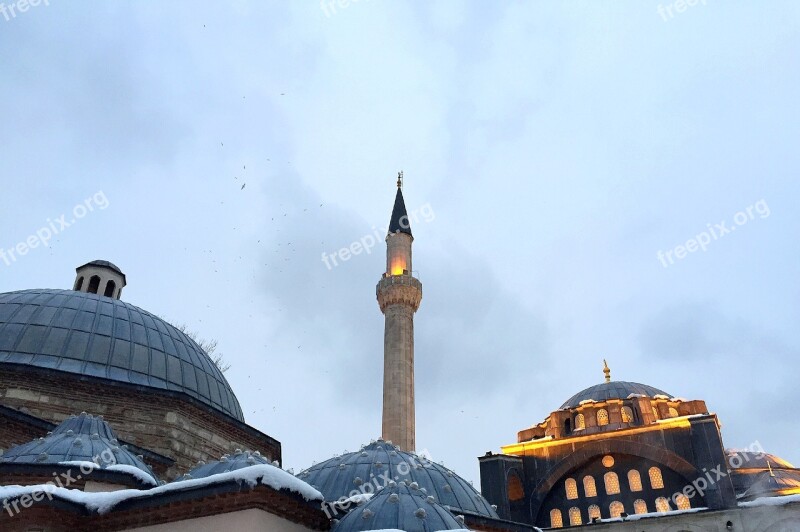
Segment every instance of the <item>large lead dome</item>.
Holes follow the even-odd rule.
[[[599,402],[605,401],[609,399],[625,399],[632,395],[641,395],[653,398],[657,395],[671,396],[665,392],[651,386],[634,382],[624,381],[610,381],[587,388],[574,395],[561,405],[560,409],[577,407],[582,401],[593,400]]]
[[[222,373],[206,353],[188,336],[163,320],[135,306],[116,299],[78,291],[42,289],[0,294],[0,365],[21,365],[95,377],[158,389],[184,393],[239,421],[244,421],[239,403]]]

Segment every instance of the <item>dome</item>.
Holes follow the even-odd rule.
[[[110,269],[121,275],[125,276],[122,271],[119,267],[112,263],[108,261],[104,260],[94,260],[81,266],[76,269],[79,270],[83,268],[88,266],[105,267]]]
[[[429,495],[415,483],[408,485],[392,481],[373,495],[368,502],[353,509],[333,527],[333,532],[346,532],[388,530],[400,530],[408,532],[430,532],[446,530],[463,530],[464,526],[448,510],[437,503],[435,497]]]
[[[92,462],[101,468],[131,474],[146,484],[157,485],[156,475],[143,461],[125,448],[120,446],[112,429],[101,417],[96,417],[82,412],[79,416],[71,416],[44,437],[32,441],[9,449],[0,457],[0,463],[29,464],[55,464],[68,465],[79,462]]]
[[[650,386],[638,383],[625,381],[609,381],[585,389],[574,395],[561,405],[560,409],[573,408],[577,407],[582,401],[591,400],[600,402],[610,399],[626,399],[632,394],[653,397],[657,395],[672,396],[661,390]]]
[[[13,364],[90,376],[163,390],[182,392],[226,415],[244,421],[239,403],[222,373],[206,353],[185,334],[163,320],[133,305],[111,298],[83,292],[54,290],[28,290],[0,294],[0,365]]]
[[[262,456],[260,452],[241,451],[238,448],[235,453],[231,455],[224,455],[219,460],[206,463],[200,463],[186,474],[175,481],[203,478],[222,473],[226,473],[254,465],[275,465]]]
[[[321,492],[327,501],[335,501],[352,496],[352,491],[370,493],[386,485],[389,480],[415,482],[438,502],[451,508],[456,511],[494,518],[498,517],[496,512],[481,494],[469,483],[442,465],[434,463],[414,453],[399,450],[389,442],[379,440],[364,447],[358,452],[345,453],[315,465],[298,474],[299,478],[311,485]],[[366,483],[372,483],[371,489]]]
[[[771,468],[790,469],[794,469],[793,465],[787,461],[781,458],[771,454],[760,452],[744,451],[727,449],[726,453],[728,457],[729,464],[735,469],[741,468],[748,469],[766,469]]]

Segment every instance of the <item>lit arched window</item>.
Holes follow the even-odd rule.
[[[670,511],[669,500],[664,497],[660,497],[655,500],[656,507],[657,512],[666,512]]]
[[[599,519],[601,518],[601,514],[600,507],[594,504],[589,506],[588,511],[589,522],[596,518]]]
[[[642,491],[642,485],[640,473],[636,470],[629,470],[627,476],[628,474],[628,480],[631,492],[635,492]]]
[[[608,413],[606,409],[599,409],[596,414],[597,420],[597,425],[600,426],[608,425],[609,421]]]
[[[569,509],[569,516],[570,526],[576,526],[582,524],[582,520],[580,511],[577,507],[573,507]]]
[[[524,487],[518,475],[512,472],[508,478],[507,488],[507,492],[509,500],[513,502],[518,501],[524,498]]]
[[[687,510],[691,508],[690,499],[682,493],[676,494],[674,501],[676,505],[679,510]]]
[[[550,512],[550,528],[563,528],[563,523],[561,511],[558,509],[552,509]]]
[[[624,423],[629,423],[633,422],[633,413],[631,408],[627,406],[623,406],[621,410],[621,415],[623,424]]]
[[[578,493],[576,481],[572,478],[568,478],[565,482],[566,496],[568,500],[573,500],[578,498]]]
[[[624,506],[620,501],[615,501],[610,504],[609,509],[611,518],[615,518],[620,517],[624,510]]]
[[[583,484],[586,497],[593,497],[597,496],[597,493],[595,481],[593,477],[588,475],[583,478]]]
[[[580,413],[576,415],[575,420],[575,430],[584,429],[585,427],[585,420],[584,415]]]
[[[620,493],[620,487],[618,477],[616,473],[612,472],[607,472],[604,476],[605,489],[607,494],[616,494]]]
[[[648,471],[650,480],[651,488],[654,489],[660,489],[664,488],[664,484],[662,475],[661,470],[657,467],[651,467]]]
[[[645,501],[641,499],[637,499],[634,503],[634,512],[637,514],[642,514],[647,513],[647,506]]]
[[[657,406],[653,404],[651,409],[653,413],[654,418],[657,420],[661,419],[660,418],[659,412]]]
[[[678,412],[674,407],[670,407],[668,411],[669,411],[669,416],[672,417],[679,417],[679,413]]]
[[[88,292],[93,294],[97,294],[99,288],[100,282],[100,277],[96,275],[90,278],[90,280],[88,288]]]

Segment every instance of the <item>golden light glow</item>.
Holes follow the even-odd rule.
[[[402,275],[406,268],[406,264],[402,257],[397,257],[392,260],[391,265],[390,271],[391,275]]]
[[[520,456],[525,455],[527,450],[531,450],[563,445],[567,443],[571,444],[604,439],[608,439],[608,432],[596,434],[557,439],[547,439],[540,441],[530,441],[512,444],[501,447],[501,453],[506,454]],[[620,429],[627,434],[635,434],[654,431],[660,431],[675,428],[689,428],[691,424],[690,420],[684,417],[658,423],[655,423],[639,427]]]

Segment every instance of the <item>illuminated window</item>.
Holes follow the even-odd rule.
[[[631,492],[635,492],[642,491],[642,485],[640,473],[636,470],[629,470],[628,473],[628,480]]]
[[[568,478],[565,482],[566,496],[568,500],[573,500],[578,498],[578,493],[576,481],[572,478]]]
[[[613,466],[615,462],[613,457],[611,455],[607,455],[602,458],[602,463],[605,467],[609,468]]]
[[[609,421],[608,413],[606,409],[599,409],[596,414],[597,420],[597,425],[600,426],[608,425]]]
[[[561,511],[558,509],[552,509],[550,512],[550,528],[563,528],[563,523]]]
[[[622,422],[627,423],[631,423],[633,420],[633,413],[631,408],[626,406],[622,406],[621,412]]]
[[[508,478],[507,492],[509,500],[513,502],[518,501],[524,498],[524,488],[522,483],[519,477],[515,474],[511,473]]]
[[[614,501],[609,505],[610,517],[613,518],[620,517],[624,510],[624,505],[618,501]]]
[[[664,484],[662,475],[661,470],[657,467],[651,467],[648,472],[652,489],[660,489],[664,488]]]
[[[646,503],[643,499],[638,499],[634,501],[634,512],[637,514],[643,514],[648,512]]]
[[[607,494],[616,494],[620,493],[620,487],[618,477],[616,473],[612,472],[607,472],[604,476],[605,489]]]
[[[569,509],[569,516],[570,526],[576,526],[582,524],[582,520],[580,511],[577,507],[573,507]]]
[[[670,511],[669,500],[664,497],[660,497],[655,500],[656,507],[657,512],[666,512]]]
[[[597,493],[595,481],[592,476],[585,476],[583,479],[583,484],[586,497],[593,497],[597,496]]]
[[[575,418],[575,430],[584,429],[585,427],[585,419],[583,414],[577,414]]]
[[[600,507],[597,505],[590,505],[588,509],[588,515],[590,523],[593,519],[597,518],[597,519],[601,518],[601,514]]]
[[[681,493],[680,493],[675,496],[675,504],[679,510],[687,510],[691,508],[690,501],[688,497]]]
[[[651,405],[654,418],[657,420],[661,419],[660,418],[659,412],[658,409],[656,405]]]
[[[675,408],[671,407],[670,407],[668,411],[669,411],[669,416],[672,417],[679,417],[679,413],[678,412]]]

